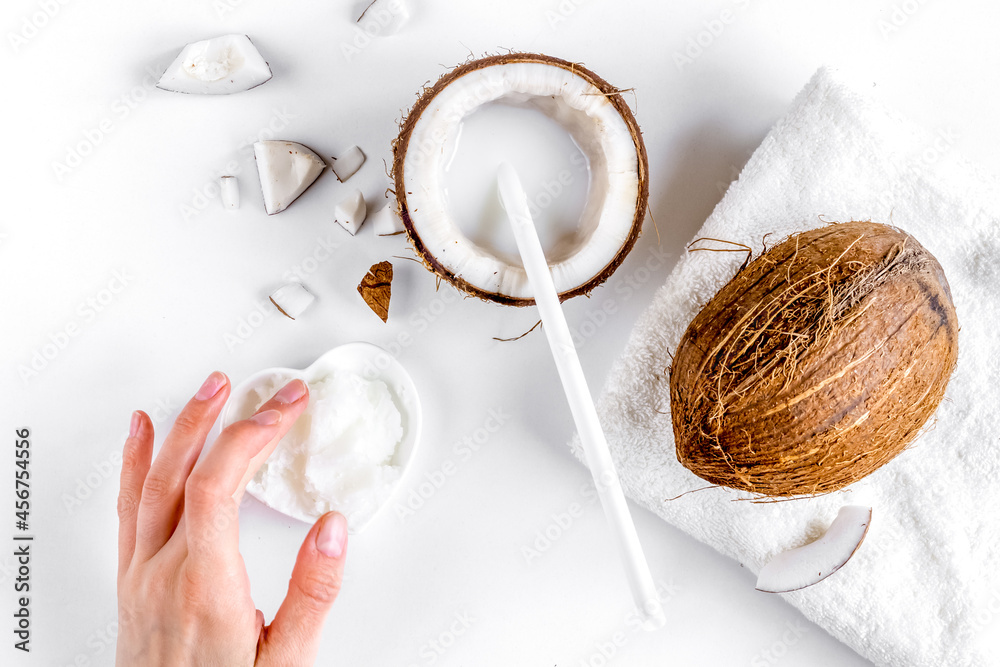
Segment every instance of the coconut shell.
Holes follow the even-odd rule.
[[[915,238],[893,227],[869,222],[838,223],[792,236],[743,267],[698,313],[681,339],[670,370],[671,413],[678,460],[691,471],[711,483],[771,496],[790,496],[831,492],[857,481],[890,461],[910,444],[938,406],[957,360],[959,326],[948,283],[939,262]]]
[[[648,165],[647,153],[637,121],[621,94],[622,90],[612,85],[592,71],[582,65],[543,54],[511,52],[472,60],[447,72],[432,86],[426,88],[401,123],[399,135],[393,143],[392,175],[399,214],[415,252],[427,269],[465,293],[485,300],[507,305],[523,307],[535,305],[534,299],[516,297],[488,291],[470,283],[447,268],[427,247],[413,222],[405,184],[404,164],[410,138],[416,123],[438,95],[448,86],[461,77],[483,68],[514,63],[536,63],[569,70],[597,88],[614,107],[625,123],[634,142],[638,164],[639,190],[630,232],[609,264],[582,285],[559,293],[560,301],[587,294],[607,280],[622,263],[633,248],[640,234],[647,207],[649,192]]]

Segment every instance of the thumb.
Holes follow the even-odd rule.
[[[322,516],[311,529],[299,551],[290,582],[288,592],[263,640],[260,664],[283,664],[310,665],[314,663],[325,618],[340,590],[346,553],[347,523],[344,516],[335,511]]]

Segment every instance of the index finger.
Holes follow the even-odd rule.
[[[225,429],[208,452],[195,466],[188,478],[184,496],[185,503],[184,512],[190,553],[203,555],[232,553],[238,550],[238,514],[239,500],[252,463],[285,435],[308,404],[308,391],[302,380],[294,380],[283,388],[251,418],[234,423]]]

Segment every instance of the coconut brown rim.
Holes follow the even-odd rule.
[[[587,294],[607,280],[622,263],[633,248],[640,234],[648,203],[648,157],[639,126],[632,112],[621,95],[622,91],[582,65],[546,55],[529,53],[510,53],[477,59],[459,66],[441,76],[433,86],[424,90],[401,124],[399,135],[393,143],[393,159],[392,174],[399,213],[412,246],[426,268],[467,294],[500,304],[522,307],[534,305],[534,299],[516,297],[486,290],[469,282],[446,267],[428,248],[421,238],[413,221],[407,202],[404,163],[410,138],[418,120],[437,95],[462,76],[488,67],[520,63],[534,63],[557,67],[575,74],[599,90],[612,105],[627,127],[636,151],[638,178],[638,191],[633,219],[628,235],[610,262],[594,276],[581,285],[558,293],[560,301]]]

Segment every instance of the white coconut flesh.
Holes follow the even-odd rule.
[[[794,591],[816,584],[840,569],[854,554],[863,542],[871,522],[872,507],[853,505],[842,507],[824,535],[814,542],[779,553],[760,570],[756,587],[759,591],[780,593]]]
[[[269,66],[246,35],[232,34],[188,44],[166,70],[157,83],[158,88],[175,92],[198,94],[228,94],[245,91],[269,80],[272,75]]]
[[[367,210],[366,204],[360,189],[355,188],[349,195],[336,204],[334,211],[335,221],[339,224],[352,235],[356,235],[361,226],[365,221]]]
[[[269,299],[280,312],[290,319],[295,320],[311,305],[315,298],[301,283],[289,283],[281,287],[270,295]]]
[[[365,156],[361,149],[357,146],[353,146],[342,154],[334,158],[332,168],[337,177],[340,182],[344,182],[357,172],[365,162]]]
[[[370,216],[373,230],[376,235],[381,236],[391,236],[405,232],[405,228],[397,212],[395,202],[390,201],[376,212]]]
[[[564,293],[587,284],[611,265],[630,237],[640,197],[640,161],[632,131],[608,96],[584,77],[558,66],[535,62],[511,62],[474,69],[450,82],[422,111],[409,136],[402,165],[407,210],[412,228],[427,252],[451,274],[483,292],[522,300],[534,297],[521,263],[503,261],[493,250],[473,243],[461,230],[449,209],[445,186],[446,168],[456,148],[464,120],[486,104],[500,103],[529,106],[549,116],[567,130],[589,163],[588,198],[575,234],[547,254],[557,292]]]
[[[326,167],[326,163],[314,152],[300,143],[276,140],[256,142],[253,147],[266,211],[270,216],[283,211],[315,181]]]
[[[239,187],[237,177],[230,175],[225,175],[220,178],[220,189],[223,206],[228,210],[235,210],[239,208],[240,201],[239,194]]]

